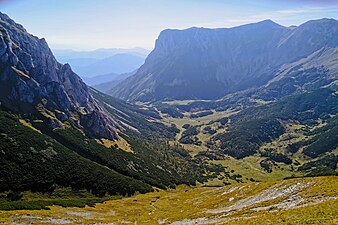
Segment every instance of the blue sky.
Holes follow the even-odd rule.
[[[220,27],[231,27],[267,19],[271,19],[285,26],[298,25],[310,19],[317,19],[326,17],[338,19],[338,0],[0,0],[0,11],[5,13],[22,25],[30,32],[39,37],[45,37],[52,48],[92,49],[101,48],[119,47],[124,48],[143,47],[151,50],[160,31],[169,28],[175,28],[182,29],[194,26],[215,28]]]

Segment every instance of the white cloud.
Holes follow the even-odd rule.
[[[249,15],[245,17],[243,16],[236,18],[232,18],[230,19],[226,18],[223,20],[209,22],[196,25],[196,26],[216,28],[214,27],[232,27],[244,24],[256,22],[268,19],[271,19],[277,22],[281,22],[283,26],[284,25],[288,26],[292,24],[299,24],[311,19],[327,17],[331,16],[328,14],[334,14],[338,15],[338,7],[307,7],[303,8],[299,8],[280,10]]]
[[[295,9],[281,10],[276,11],[276,13],[282,14],[285,15],[305,14],[306,13],[318,13],[338,11],[338,7],[307,7],[305,8],[299,8]]]

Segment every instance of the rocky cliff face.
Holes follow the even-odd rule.
[[[283,27],[269,20],[229,29],[216,29],[192,28],[185,30],[166,30],[161,33],[156,43],[154,51],[150,54],[145,63],[136,74],[120,84],[110,92],[113,96],[132,101],[147,101],[160,100],[168,98],[181,99],[213,99],[222,97],[226,94],[252,87],[263,85],[273,78],[282,65],[292,63],[306,57],[323,48],[334,48],[338,46],[338,21],[327,19],[310,21],[296,28]]]
[[[107,112],[95,100],[88,92],[88,88],[77,75],[73,72],[68,64],[63,65],[57,62],[44,39],[40,39],[30,34],[20,25],[11,20],[7,15],[0,13],[0,100],[2,105],[17,113],[34,115],[39,117],[42,116],[47,120],[52,127],[61,127],[63,123],[67,122],[74,126],[83,129],[89,136],[96,137],[102,137],[110,139],[116,138],[115,128],[118,126]]]

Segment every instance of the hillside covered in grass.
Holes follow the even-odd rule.
[[[26,196],[21,194],[27,191],[45,193],[52,195],[59,187],[70,188],[75,192],[85,190],[92,198],[113,195],[124,196],[153,191],[153,187],[163,188],[174,187],[179,184],[194,185],[197,181],[204,182],[209,178],[204,171],[213,169],[194,162],[191,158],[180,155],[179,148],[170,147],[166,142],[164,137],[157,133],[158,129],[152,130],[147,127],[142,129],[149,131],[148,136],[139,132],[134,133],[126,130],[122,134],[132,148],[130,152],[123,149],[116,143],[107,140],[89,139],[79,130],[68,127],[57,129],[49,129],[42,120],[35,120],[23,119],[11,113],[3,107],[0,111],[0,163],[0,191],[4,197],[0,200],[10,202]],[[150,122],[145,120],[143,125],[152,126]],[[155,136],[159,139],[151,139],[149,136]],[[29,204],[22,208],[31,208]],[[134,125],[140,129],[141,127]]]
[[[44,224],[48,223],[61,224],[168,224],[176,225],[201,224],[255,224],[259,225],[270,224],[300,225],[311,224],[325,224],[332,225],[338,223],[338,177],[317,177],[265,182],[259,183],[237,184],[217,188],[203,187],[190,188],[186,186],[181,186],[175,190],[160,191],[107,202],[103,204],[97,204],[95,208],[62,208],[54,205],[49,211],[9,211],[0,213],[0,223],[5,224],[17,223],[22,224],[32,223],[37,224]]]

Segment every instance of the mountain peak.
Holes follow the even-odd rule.
[[[20,24],[17,23],[13,20],[6,14],[5,14],[0,11],[0,21],[2,21],[13,27],[15,27],[17,29],[21,30],[23,32],[27,32],[25,28]]]
[[[117,126],[114,119],[96,102],[89,92],[88,88],[77,75],[73,72],[68,64],[63,65],[57,62],[46,42],[45,39],[40,39],[26,32],[25,28],[11,20],[7,15],[0,13],[0,59],[2,70],[0,74],[0,102],[7,108],[17,113],[38,114],[44,118],[45,122],[53,128],[62,127],[64,122],[67,122],[73,126],[84,130],[90,137],[103,137],[112,140],[116,138],[116,134],[115,129]],[[43,112],[48,112],[51,116],[45,117]]]
[[[264,24],[274,25],[278,25],[281,26],[279,24],[270,19],[265,19],[267,20],[263,20],[257,23]]]
[[[263,20],[258,22],[245,25],[241,26],[238,27],[249,26],[255,26],[261,28],[261,27],[272,28],[283,28],[285,27],[277,23],[270,19],[265,19],[267,20]]]
[[[323,19],[311,20],[310,20],[306,22],[299,26],[299,27],[314,26],[332,26],[334,24],[338,24],[338,21],[334,19],[330,18],[321,18]]]
[[[310,20],[307,22],[305,23],[329,23],[327,22],[331,23],[334,22],[338,22],[338,21],[332,18],[321,18],[323,19]]]

